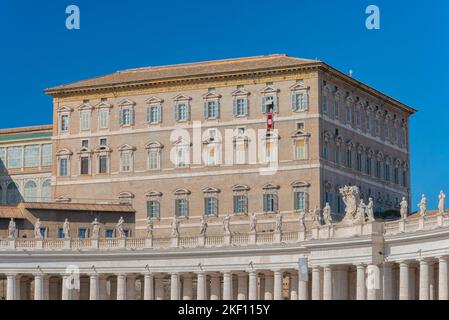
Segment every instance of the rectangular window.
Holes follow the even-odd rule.
[[[23,151],[23,147],[9,147],[7,150],[7,164],[8,168],[21,168],[23,164],[22,161]]]
[[[204,104],[204,115],[206,119],[211,118],[213,119],[218,118],[219,110],[218,111],[219,105],[218,101],[206,101]]]
[[[243,141],[236,141],[234,146],[235,150],[235,163],[238,164],[245,164],[246,162],[246,142],[242,140]]]
[[[278,210],[278,199],[277,194],[269,193],[263,195],[263,211],[267,213],[268,212],[277,212]]]
[[[41,227],[40,230],[40,232],[43,238],[47,238],[47,233],[48,235],[47,228],[45,227]]]
[[[394,170],[394,182],[395,184],[399,184],[399,168],[395,167]]]
[[[234,196],[233,197],[233,207],[234,213],[238,214],[241,213],[247,213],[247,197],[244,195],[236,195]]]
[[[340,162],[340,149],[337,147],[335,151],[335,163],[339,164]]]
[[[322,112],[325,114],[327,114],[328,110],[328,97],[325,95],[323,95],[322,108]]]
[[[89,174],[89,158],[87,157],[81,157],[80,168],[80,174],[85,175],[85,174]]]
[[[147,216],[150,218],[159,218],[159,202],[157,201],[147,201]]]
[[[100,138],[100,146],[107,146],[107,138]]]
[[[390,181],[390,166],[387,164],[385,164],[384,169],[384,178],[386,181]]]
[[[214,197],[208,197],[204,198],[204,209],[205,215],[217,215],[218,211],[218,199]]]
[[[339,101],[336,99],[335,98],[334,105],[334,115],[337,120],[339,117]]]
[[[295,141],[295,156],[297,160],[301,160],[306,159],[306,154],[305,141],[304,139],[300,139]]]
[[[63,132],[67,132],[69,129],[69,115],[61,115],[60,122],[60,130]]]
[[[107,109],[101,109],[99,112],[99,125],[100,129],[104,129],[108,128],[109,124],[109,110]]]
[[[81,114],[81,130],[86,130],[90,128],[90,111],[82,111]]]
[[[329,148],[327,143],[324,143],[323,146],[323,159],[327,160],[328,158],[328,150]]]
[[[25,158],[25,167],[38,167],[39,165],[39,158],[40,146],[38,145],[28,145],[30,146],[25,146],[24,154]]]
[[[46,144],[42,145],[42,166],[50,166],[52,163],[52,144]]]
[[[245,98],[235,98],[233,104],[233,112],[234,116],[244,116],[248,114],[247,101],[247,99]]]
[[[358,110],[355,112],[355,116],[356,128],[360,129],[361,125],[361,114],[360,110]]]
[[[402,173],[402,186],[405,187],[407,186],[407,172],[404,170]]]
[[[148,156],[149,165],[149,169],[159,169],[159,151],[154,150],[150,150]]]
[[[175,108],[175,120],[178,121],[186,121],[189,119],[188,104],[186,103],[178,103]]]
[[[131,154],[128,152],[123,152],[121,155],[121,171],[123,172],[127,172],[131,171]]]
[[[349,106],[347,106],[346,111],[346,121],[348,124],[352,124],[352,108]]]
[[[266,162],[273,162],[277,161],[277,144],[273,141],[267,141],[265,145],[266,158]]]
[[[89,145],[89,140],[82,140],[82,143],[81,144],[82,148],[86,148],[87,149]]]
[[[188,151],[187,147],[178,147],[176,151],[176,166],[179,167],[186,167],[188,163],[187,162],[188,158],[187,157],[187,153]]]
[[[108,238],[113,238],[114,234],[114,230],[110,229],[109,229],[105,231],[105,237]]]
[[[57,236],[59,239],[63,239],[64,237],[64,233],[63,228],[58,228],[58,232]]]
[[[357,168],[356,168],[360,173],[362,170],[362,154],[358,153],[357,156]]]
[[[347,150],[346,159],[346,164],[348,168],[352,168],[352,152],[351,150]]]
[[[68,159],[60,159],[59,166],[59,175],[62,176],[67,176],[68,174]]]
[[[326,191],[325,196],[325,202],[329,204],[331,208],[334,208],[333,195],[333,193],[329,191]]]
[[[87,236],[87,229],[85,228],[79,228],[78,231],[78,238],[81,239],[85,239]]]
[[[292,96],[292,110],[295,111],[303,111],[307,110],[308,104],[308,95],[305,93],[294,93]]]
[[[133,125],[134,117],[133,110],[130,108],[124,108],[120,110],[119,124],[122,126],[126,126]]]
[[[376,176],[377,178],[381,178],[381,164],[379,160],[376,160]]]
[[[302,211],[306,209],[306,196],[305,192],[294,192],[294,210]]]
[[[268,108],[269,105],[273,105],[273,112],[277,112],[278,110],[277,101],[277,97],[273,95],[269,95],[267,96],[263,96],[262,99],[262,113],[266,113],[269,111]]]
[[[188,212],[188,203],[186,199],[175,199],[175,215],[178,217],[186,217]]]
[[[372,162],[371,158],[367,157],[366,158],[365,173],[369,175],[371,175],[372,171],[371,164],[372,166]]]
[[[99,171],[97,171],[101,174],[103,174],[107,173],[108,161],[108,156],[102,155],[103,156],[99,156]]]

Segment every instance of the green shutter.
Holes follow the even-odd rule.
[[[236,116],[237,114],[237,101],[236,97],[233,101],[233,115]]]
[[[208,108],[208,104],[206,100],[204,103],[204,117],[205,119],[209,118]]]
[[[298,110],[297,105],[297,95],[298,94],[294,93],[292,95],[292,109],[293,111],[297,111]]]

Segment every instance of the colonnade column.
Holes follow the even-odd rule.
[[[117,275],[117,300],[126,300],[126,277],[124,274],[121,274]]]
[[[248,290],[248,277],[246,273],[239,273],[238,276],[238,291],[237,300],[247,300]]]
[[[438,288],[438,296],[439,300],[448,300],[449,296],[448,287],[448,262],[447,257],[439,257],[438,262],[439,260],[439,273],[438,277],[439,281]]]
[[[313,267],[312,272],[312,300],[321,300],[321,279],[320,268],[316,266],[317,267]]]
[[[400,263],[400,273],[399,296],[399,300],[409,300],[410,294],[409,273],[409,263],[406,261],[404,261]]]
[[[190,300],[192,299],[193,291],[192,276],[189,274],[187,274],[183,276],[183,284],[182,288],[183,292],[183,300]]]
[[[158,300],[163,300],[164,298],[164,286],[163,279],[162,275],[157,275],[159,276],[156,276],[154,281],[155,289],[154,287],[155,295],[155,299]]]
[[[42,274],[36,274],[38,275],[34,275],[34,300],[43,300],[43,284],[44,286],[43,279],[44,281],[43,276]]]
[[[210,300],[219,300],[220,298],[220,275],[218,274],[212,274],[211,276],[211,280]]]
[[[232,300],[232,273],[228,271],[225,271],[223,274],[223,300]]]
[[[15,300],[16,298],[16,290],[20,290],[16,287],[16,274],[7,274],[7,292],[6,299],[9,300]]]
[[[264,300],[273,300],[274,282],[274,278],[273,274],[269,273],[266,273],[265,276],[265,285]]]
[[[323,269],[323,300],[332,300],[332,270],[331,266],[325,266]]]
[[[97,274],[93,274],[91,275],[90,276],[89,299],[92,300],[99,300],[99,277]]]
[[[198,272],[197,275],[197,300],[205,300],[206,298],[206,277],[204,272]]]
[[[429,263],[427,260],[423,259],[421,261],[420,259],[420,264],[419,285],[419,299],[422,300],[429,300]]]
[[[382,281],[382,285],[383,293],[382,291],[383,296],[383,300],[392,300],[393,298],[393,274],[392,265],[388,263],[383,264]]]
[[[289,288],[290,286],[290,300],[298,300],[298,284],[299,286],[298,278],[298,274],[296,271],[292,271],[290,275]]]
[[[274,300],[282,300],[283,298],[283,272],[280,270],[275,270],[274,273],[274,292],[273,297],[274,295]]]
[[[170,289],[170,299],[173,300],[179,300],[179,277],[178,273],[173,273],[171,274]]]
[[[146,300],[154,300],[154,279],[153,274],[148,272],[149,273],[145,273],[144,278],[144,295],[143,299]]]

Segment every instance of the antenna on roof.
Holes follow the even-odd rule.
[[[349,71],[349,76],[352,77],[353,75],[353,71],[351,68]]]

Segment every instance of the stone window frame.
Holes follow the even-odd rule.
[[[362,117],[362,111],[366,109],[365,108],[363,102],[360,101],[356,103],[354,109],[354,124],[356,129],[358,130],[362,130],[362,122],[363,124]]]
[[[94,150],[94,154],[96,155],[96,167],[95,174],[100,175],[110,174],[111,166],[111,156],[112,150],[109,146],[105,145],[101,145]],[[107,158],[107,162],[106,167],[107,165],[106,172],[104,173],[100,173],[100,165],[99,160],[100,162],[100,156],[106,156]]]
[[[123,191],[118,194],[118,200],[119,204],[130,205],[132,205],[132,202],[135,197],[135,196],[132,192],[128,191]]]
[[[310,188],[311,184],[310,183],[306,181],[296,180],[290,184],[292,189],[291,188],[292,207],[292,211],[297,212],[308,212],[309,208],[309,202]],[[296,204],[295,193],[302,192],[304,193],[304,209],[296,209],[295,206]]]
[[[289,88],[291,92],[291,111],[297,113],[306,112],[309,110],[310,102],[310,86],[305,86],[304,83],[298,82],[297,82]],[[301,93],[304,97],[305,101],[305,105],[303,109],[298,109],[296,108],[297,100],[297,95]]]
[[[137,148],[128,144],[123,144],[118,148],[119,154],[119,172],[124,173],[132,173],[134,170],[134,154]],[[125,171],[124,169],[123,171],[123,155],[125,155],[125,154],[129,155],[129,170]]]
[[[380,151],[379,150],[376,154],[375,163],[375,177],[379,179],[382,179],[382,164],[384,160],[384,156],[382,152]]]
[[[342,122],[343,122],[342,115],[342,107],[343,103],[345,100],[344,95],[345,97],[345,93],[341,90],[336,87],[335,88],[333,94],[333,118]]]
[[[176,122],[181,123],[185,123],[190,121],[191,119],[191,107],[190,102],[193,98],[182,94],[179,94],[173,98],[174,103],[174,118]],[[186,106],[186,119],[179,119],[178,116],[178,109],[181,104],[185,104]]]
[[[205,120],[216,120],[220,119],[221,115],[221,108],[220,101],[222,96],[221,95],[216,93],[217,92],[208,92],[202,96],[203,100],[203,115]],[[216,111],[216,115],[217,116],[213,117],[209,115],[208,103],[210,102],[214,102],[215,104]]]
[[[263,199],[262,208],[262,212],[265,214],[275,214],[279,212],[279,192],[280,186],[272,183],[267,183],[262,186],[262,201]],[[274,205],[274,209],[276,210],[270,211],[265,211],[265,205],[264,207],[265,200],[265,196],[269,194],[274,196],[273,200],[274,199],[276,201]]]
[[[113,107],[112,104],[102,101],[94,108],[97,109],[98,123],[98,130],[105,131],[110,129],[110,117],[111,111]],[[107,127],[102,127],[101,124],[101,117],[100,115],[102,111],[106,111],[105,110],[108,112],[107,125]]]
[[[356,161],[356,170],[361,173],[364,172],[364,160],[366,161],[364,158],[366,149],[364,145],[362,144],[358,144],[357,148]]]
[[[237,184],[232,187],[233,201],[233,214],[236,215],[247,215],[248,213],[248,194],[250,190],[250,187],[246,185]],[[237,196],[243,196],[245,200],[245,208],[244,212],[235,212],[235,208],[234,197],[236,197]]]
[[[78,153],[79,166],[78,175],[91,175],[92,173],[92,155],[93,153],[89,148],[83,147],[78,151],[77,155]],[[81,170],[82,162],[82,158],[88,158],[88,171],[86,174],[82,174]]]
[[[175,216],[180,219],[188,219],[189,217],[189,211],[190,197],[191,193],[190,190],[184,188],[180,188],[176,190],[175,190],[173,194],[174,194],[174,216]],[[184,200],[186,203],[186,214],[182,216],[176,215],[176,204],[177,204],[176,200]]]
[[[330,161],[329,156],[331,152],[331,147],[332,135],[329,131],[325,130],[323,133],[323,148],[321,156],[324,160]],[[326,150],[326,155],[325,152],[325,148]]]
[[[217,128],[208,128],[203,135],[204,140],[202,142],[203,147],[202,148],[202,154],[205,166],[219,166],[223,164],[222,153],[222,138],[220,132]],[[216,159],[214,163],[209,163],[208,158],[209,160],[209,148],[215,149],[216,153],[215,159]],[[210,134],[210,133],[213,129],[220,135],[213,137]]]
[[[345,164],[348,169],[354,169],[354,161],[353,152],[355,149],[355,144],[352,140],[348,140],[346,143],[346,151],[345,160]]]
[[[147,208],[147,217],[148,217],[152,220],[160,220],[161,210],[161,202],[163,193],[158,191],[149,191],[144,194],[146,198]],[[148,203],[151,201],[153,201],[158,203],[158,213],[157,217],[149,217],[148,214]]]
[[[390,156],[386,155],[384,158],[383,166],[384,168],[383,173],[383,177],[386,182],[391,182],[391,165],[393,164],[392,159]]]
[[[330,97],[332,92],[331,87],[324,83],[323,84],[321,88],[321,93],[322,99],[320,107],[322,114],[329,116],[330,106]],[[326,108],[323,107],[326,106]]]
[[[164,146],[159,142],[157,141],[151,141],[145,144],[145,148],[147,151],[147,164],[146,166],[147,170],[152,171],[157,171],[161,170],[161,160],[162,150]],[[157,168],[150,168],[150,153],[151,153],[156,151],[157,155]]]
[[[74,109],[66,106],[63,106],[59,108],[56,111],[58,115],[58,134],[63,135],[65,135],[70,134],[71,122],[71,115]],[[68,126],[67,130],[62,130],[62,118],[63,116],[67,116]]]
[[[155,96],[153,96],[145,100],[146,105],[146,121],[148,125],[158,125],[162,123],[162,105],[164,101],[162,98],[159,98]],[[157,121],[151,121],[151,112],[152,108],[157,108],[158,112],[158,117]]]
[[[192,143],[185,140],[180,136],[173,144],[173,146],[175,154],[175,158],[176,162],[174,164],[175,168],[182,169],[186,168],[190,168],[191,164],[191,151]],[[182,166],[179,165],[178,158],[178,149],[185,149],[184,151],[187,158],[187,159],[186,163]]]
[[[338,165],[342,165],[342,155],[341,151],[343,142],[343,138],[339,135],[335,137],[334,142],[335,143],[334,162],[335,163]],[[337,159],[337,153],[338,155],[338,162]]]
[[[122,99],[118,104],[119,110],[118,108],[119,116],[118,115],[119,124],[120,128],[132,128],[135,124],[135,110],[136,102],[133,101],[129,99]],[[123,121],[122,116],[123,118],[122,112],[125,110],[130,110],[130,122],[125,124]]]
[[[263,135],[261,139],[263,144],[262,155],[263,163],[278,163],[279,161],[279,142],[281,138],[280,135],[275,132],[271,131],[266,133],[268,134],[267,135]],[[272,143],[275,145],[275,154],[276,156],[275,160],[271,161],[271,157],[268,161],[267,155],[267,151],[268,143],[271,147]]]
[[[371,148],[367,147],[366,149],[365,147],[365,157],[366,155],[365,162],[365,169],[364,171],[366,175],[372,176],[373,174],[373,169],[372,171],[373,165],[372,161],[374,157],[374,152]],[[369,166],[367,166],[368,161],[370,162]],[[371,172],[366,172],[369,170]]]
[[[82,103],[84,104],[80,105],[77,109],[79,113],[79,131],[82,132],[87,132],[91,131],[92,127],[92,112],[95,108],[89,103]],[[87,113],[87,128],[83,128],[83,115]]]
[[[279,111],[279,95],[280,89],[276,88],[275,87],[271,85],[266,85],[261,91],[260,89],[261,99],[261,113],[263,114],[267,114],[266,104],[267,106],[266,100],[269,96],[273,98],[274,106],[273,113],[278,115]]]
[[[293,159],[296,160],[308,160],[309,158],[309,142],[311,135],[312,134],[308,133],[304,130],[297,130],[293,132],[291,136],[292,140],[293,154]],[[297,158],[296,142],[300,140],[304,140],[304,157],[302,158]]]
[[[57,176],[60,177],[67,177],[71,176],[71,157],[73,154],[70,150],[66,149],[60,149],[60,150],[56,152],[57,164]],[[67,161],[67,175],[65,176],[61,176],[60,174],[61,170],[60,165],[62,159],[66,159]]]
[[[24,179],[23,184],[23,200],[26,202],[40,202],[39,198],[39,193],[40,189],[39,182],[37,179],[29,178],[31,179]],[[35,195],[31,201],[30,200],[26,198],[30,195],[27,195],[27,190],[29,190],[29,188],[27,188],[27,184],[30,184],[28,183],[33,183],[35,187]]]
[[[396,185],[400,185],[400,175],[399,170],[401,166],[402,162],[400,159],[396,158],[394,161],[394,166],[393,181]]]
[[[367,105],[365,109],[365,131],[366,133],[372,135],[370,136],[375,136],[374,133],[374,125],[375,127],[374,120],[375,115],[374,112],[374,108],[371,104],[367,103]]]
[[[213,187],[207,187],[202,190],[203,194],[203,205],[204,203],[203,210],[203,215],[205,216],[214,217],[218,217],[219,213],[219,197],[220,189]],[[208,214],[206,208],[206,200],[207,198],[211,198],[215,200],[215,212],[211,214]]]
[[[347,94],[347,96],[345,99],[345,123],[351,127],[354,127],[355,121],[355,108],[354,103],[355,105],[355,100],[351,94]],[[349,117],[350,116],[348,121],[348,115],[349,114],[350,114]]]
[[[241,118],[246,117],[249,115],[249,98],[250,92],[249,92],[243,88],[238,88],[238,89],[232,92],[231,94],[233,98],[233,116],[237,118]],[[245,103],[244,108],[245,112],[242,114],[237,114],[237,100],[240,100],[238,99],[243,99]]]

